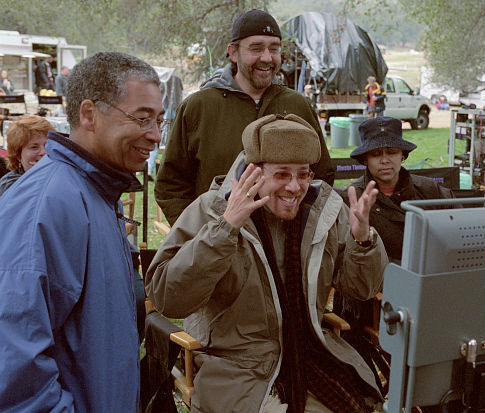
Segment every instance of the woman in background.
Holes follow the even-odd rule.
[[[413,143],[402,139],[402,121],[391,117],[376,117],[363,122],[358,126],[362,144],[349,155],[367,167],[364,175],[350,185],[355,187],[357,197],[361,196],[366,184],[373,179],[379,192],[369,214],[369,224],[377,230],[383,242],[390,262],[401,264],[406,211],[400,206],[402,201],[413,200],[454,198],[452,191],[440,185],[431,178],[413,174],[402,166],[402,163],[417,146]],[[356,349],[373,369],[377,365],[382,374],[389,383],[389,357],[380,347],[370,340],[365,327],[374,325],[374,300],[360,301],[347,299],[335,292],[332,310],[347,321],[351,326],[351,330],[342,335]],[[344,200],[349,205],[347,190],[338,192]],[[435,412],[434,408],[422,408],[423,412]],[[377,370],[374,370],[378,384],[379,382]]]
[[[367,182],[374,180],[379,191],[376,202],[370,213],[370,225],[374,227],[382,238],[390,261],[400,264],[402,251],[405,217],[405,212],[400,206],[401,202],[409,200],[454,198],[452,191],[440,185],[432,178],[416,175],[402,167],[402,163],[417,146],[413,143],[402,139],[402,124],[401,120],[389,117],[378,117],[362,122],[359,128],[362,144],[353,151],[350,156],[366,166],[365,174],[351,185],[355,187],[357,196],[361,195]],[[348,205],[347,189],[340,194]]]
[[[45,145],[47,141],[47,134],[49,130],[54,130],[53,126],[44,118],[34,115],[25,115],[11,124],[7,131],[8,157],[8,162],[7,166],[10,171],[0,179],[0,196],[17,180],[27,171],[37,163],[45,154]]]

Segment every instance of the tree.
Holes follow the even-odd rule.
[[[436,83],[452,87],[457,90],[468,92],[476,90],[485,85],[483,79],[485,75],[485,2],[473,0],[401,0],[402,4],[408,8],[411,15],[423,23],[425,27],[423,50],[434,72],[434,79]]]
[[[379,24],[388,25],[402,18],[402,12],[405,17],[414,19],[423,25],[425,31],[421,34],[422,42],[422,49],[434,73],[432,80],[436,83],[462,91],[474,91],[485,85],[483,78],[485,74],[485,2],[473,0],[345,0],[347,10],[360,6],[368,7],[367,17],[374,17],[373,29]],[[390,19],[377,19],[381,15],[391,16]]]
[[[230,39],[232,23],[237,16],[253,8],[266,9],[272,0],[82,0],[59,0],[55,2],[45,2],[45,0],[16,0],[14,8],[11,4],[11,0],[0,0],[0,8],[5,12],[0,15],[0,26],[5,30],[16,30],[22,33],[65,37],[70,44],[80,44],[87,45],[89,54],[104,50],[121,51],[135,55],[148,60],[155,65],[176,59],[185,60],[189,54],[188,49],[197,50],[193,45],[198,45],[198,53],[192,53],[193,69],[196,76],[214,67],[225,63],[226,48]]]
[[[146,41],[146,50],[151,53],[162,52],[178,53],[185,58],[189,54],[194,62],[194,73],[195,77],[204,72],[210,72],[213,68],[224,65],[226,61],[227,45],[230,41],[232,24],[235,19],[246,11],[254,8],[265,9],[270,1],[266,0],[228,0],[224,1],[210,0],[169,0],[159,2],[159,11],[154,10],[153,15],[163,15],[163,19],[151,22],[150,34]]]
[[[283,21],[293,17],[301,13],[310,11],[325,12],[349,18],[352,22],[360,26],[367,31],[373,40],[380,44],[384,44],[388,46],[403,46],[409,44],[417,44],[422,27],[412,18],[405,17],[405,13],[401,11],[398,0],[353,0],[277,0],[271,4],[271,11]]]

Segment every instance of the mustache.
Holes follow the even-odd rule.
[[[267,70],[265,69],[270,69],[274,70],[276,67],[276,65],[274,64],[262,64],[258,63],[260,64],[255,64],[251,67],[258,69]]]

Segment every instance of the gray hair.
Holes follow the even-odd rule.
[[[147,63],[133,56],[127,54],[114,52],[101,52],[83,60],[74,66],[69,76],[66,97],[66,105],[67,119],[72,129],[79,126],[80,120],[79,115],[81,103],[88,99],[94,102],[103,102],[107,104],[98,106],[101,111],[107,110],[109,104],[115,105],[126,96],[126,82],[129,77],[147,83],[153,83],[160,87],[160,80],[155,70]]]

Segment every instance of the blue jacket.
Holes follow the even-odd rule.
[[[59,133],[48,132],[47,155],[17,181],[0,199],[0,220],[3,229],[0,239],[0,411],[5,412],[136,412],[139,398],[139,353],[131,259],[123,221],[118,218],[117,210],[121,210],[120,196],[136,179],[132,174],[122,173],[103,163]]]

